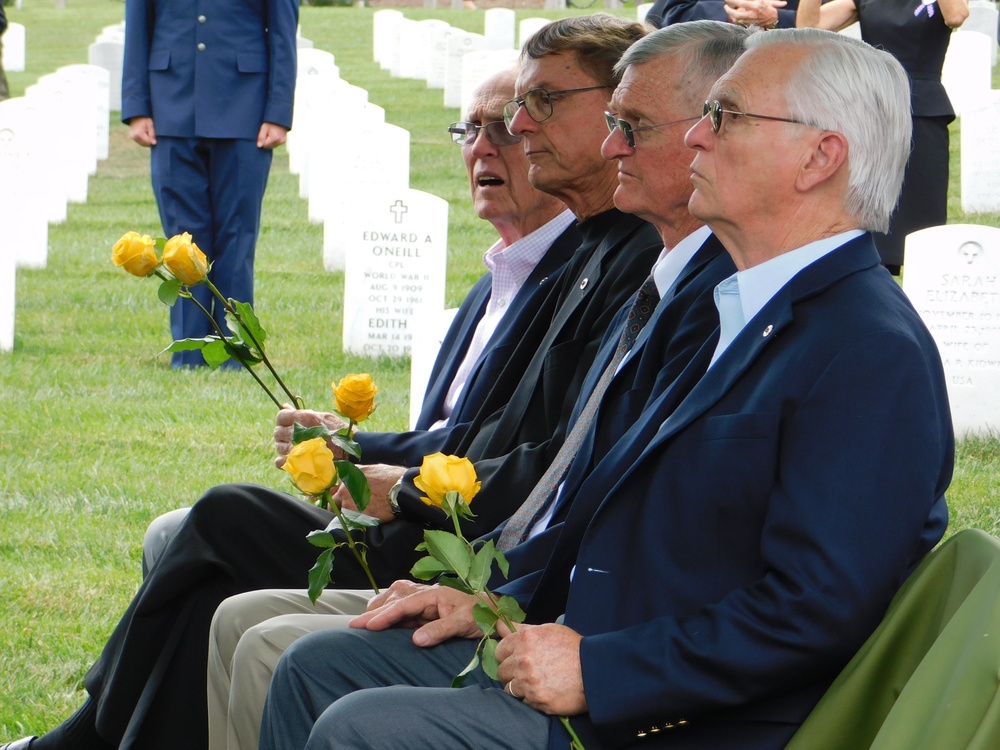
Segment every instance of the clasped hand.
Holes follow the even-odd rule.
[[[778,9],[787,6],[786,0],[725,0],[725,11],[730,22],[745,26],[754,24],[768,29],[778,24]]]
[[[531,625],[519,624],[516,633],[498,625],[502,639],[495,653],[500,664],[498,677],[505,686],[511,684],[510,692],[535,709],[550,715],[572,716],[587,711],[580,659],[581,636],[570,628],[554,624]],[[351,620],[350,627],[382,630],[395,627],[414,628],[413,643],[420,647],[431,647],[452,638],[478,639],[482,635],[473,617],[473,606],[477,601],[477,597],[446,587],[399,580],[369,602],[367,612]]]

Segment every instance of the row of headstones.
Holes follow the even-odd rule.
[[[96,172],[98,161],[108,158],[109,120],[108,95],[109,77],[107,71],[97,65],[65,65],[26,89],[25,95],[0,102],[0,267],[0,350],[12,349],[14,335],[16,267],[45,268],[47,261],[49,224],[65,221],[68,203],[86,202],[89,176]]]

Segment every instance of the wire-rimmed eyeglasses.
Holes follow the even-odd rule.
[[[604,114],[609,132],[612,133],[617,129],[620,131],[627,145],[631,148],[636,148],[635,133],[639,132],[663,127],[674,124],[701,119],[697,116],[693,116],[654,125],[642,126],[637,127],[622,119],[616,117],[611,112],[605,111]]]
[[[612,88],[608,86],[599,85],[589,87],[552,91],[541,88],[532,89],[506,103],[503,110],[504,121],[508,130],[520,106],[524,106],[529,116],[535,123],[541,123],[553,115],[553,97],[595,90]]]
[[[734,110],[724,109],[722,104],[719,100],[705,101],[702,117],[708,116],[713,134],[718,134],[721,130],[724,114],[767,120],[784,122],[803,125],[811,127],[808,123],[793,119],[780,117],[756,114]]]
[[[454,143],[460,145],[472,145],[481,131],[485,132],[487,138],[494,146],[501,147],[517,144],[521,141],[521,136],[510,133],[502,119],[481,125],[466,121],[452,123],[448,129]]]

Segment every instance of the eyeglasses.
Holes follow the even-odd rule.
[[[481,131],[485,132],[488,141],[498,147],[514,145],[521,141],[521,136],[510,133],[503,121],[499,120],[481,126],[471,122],[460,122],[452,123],[448,129],[454,143],[462,146],[473,144]]]
[[[760,119],[785,122],[809,126],[808,123],[793,119],[755,114],[733,110],[724,109],[719,100],[705,101],[702,117],[708,116],[713,134],[718,134],[721,129],[724,114]]]
[[[622,119],[617,119],[612,113],[605,111],[605,118],[610,133],[615,132],[616,128],[620,131],[629,148],[636,148],[635,133],[658,128],[674,124],[700,119],[699,117],[695,116],[680,119],[660,124],[636,127]]]
[[[588,87],[553,91],[548,91],[542,88],[531,89],[524,94],[509,101],[505,105],[503,111],[504,122],[509,130],[514,118],[519,108],[524,106],[529,116],[535,123],[541,123],[553,115],[553,103],[552,98],[556,96],[610,88],[609,86],[592,86]]]

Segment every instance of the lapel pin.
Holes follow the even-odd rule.
[[[579,288],[580,290],[584,290],[587,287],[589,279],[588,278],[584,278],[580,283]]]
[[[769,336],[773,329],[773,325],[768,324],[762,333],[762,337],[765,338]]]

